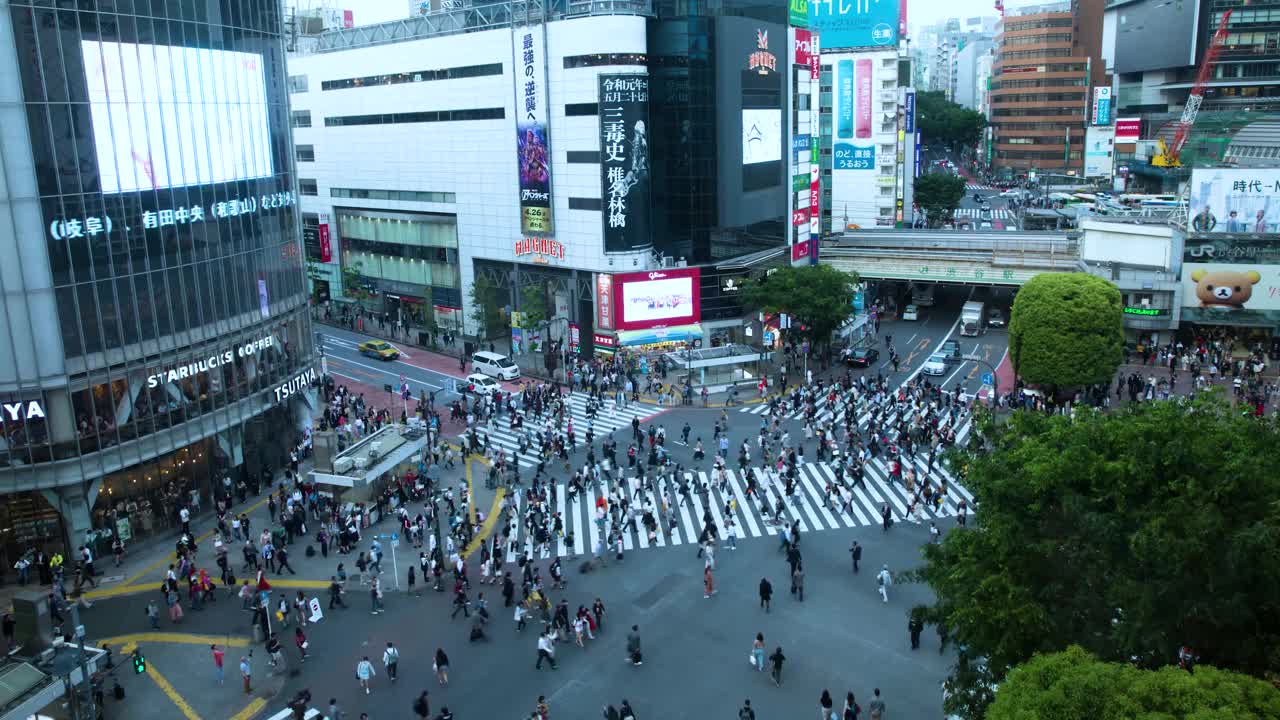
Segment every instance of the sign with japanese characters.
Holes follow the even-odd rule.
[[[55,240],[91,240],[100,235],[112,232],[119,226],[127,233],[156,231],[166,227],[225,220],[293,206],[297,203],[292,191],[214,202],[207,205],[200,204],[155,210],[145,210],[129,216],[92,215],[77,217],[57,217],[51,220],[48,226],[50,237]]]
[[[884,47],[897,44],[902,16],[901,3],[895,0],[815,0],[809,3],[810,12],[809,27],[822,33],[824,46],[832,49],[841,48]]]
[[[833,162],[835,170],[875,170],[875,146],[860,147],[845,143],[836,143],[833,149]]]
[[[1189,228],[1192,233],[1280,233],[1280,168],[1261,168],[1239,169],[1193,169],[1190,187]]]
[[[549,147],[545,82],[545,55],[542,25],[515,28],[513,32],[514,65],[516,69],[515,96],[518,164],[521,216],[521,232],[526,235],[553,235],[551,191],[551,159]]]
[[[599,123],[601,158],[601,189],[604,206],[602,215],[604,248],[606,252],[626,252],[650,247],[650,182],[648,134],[649,77],[642,74],[603,74],[598,77]]]
[[[612,275],[599,272],[596,276],[596,291],[595,295],[597,315],[596,322],[597,327],[601,329],[610,330],[614,329],[613,296],[613,286]]]

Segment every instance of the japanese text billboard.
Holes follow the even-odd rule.
[[[646,74],[599,75],[598,85],[601,161],[601,190],[604,200],[603,225],[604,248],[606,252],[624,252],[652,246],[650,234],[650,186],[648,126],[649,79]]]
[[[517,156],[520,192],[521,232],[527,235],[553,235],[551,192],[551,165],[547,124],[545,56],[543,40],[543,29],[540,25],[513,29],[515,75],[515,106],[517,117]]]
[[[677,268],[662,270],[614,275],[613,279],[615,318],[616,328],[620,330],[643,329],[697,323],[700,317],[700,272],[698,268]]]
[[[1280,233],[1280,169],[1272,168],[1251,169],[1193,169],[1190,190],[1190,226],[1193,233]]]
[[[821,33],[823,46],[827,50],[851,48],[896,46],[899,36],[901,6],[899,0],[811,0],[809,4],[810,12],[809,27]]]

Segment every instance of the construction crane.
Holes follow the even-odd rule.
[[[1203,100],[1205,88],[1227,36],[1227,28],[1233,9],[1226,9],[1206,51],[1195,83],[1192,87],[1171,145],[1166,144],[1162,138],[1157,140],[1158,152],[1151,158],[1151,165],[1159,167],[1181,167],[1180,154],[1188,139]]]

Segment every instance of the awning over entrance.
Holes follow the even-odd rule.
[[[629,331],[621,331],[617,333],[619,347],[632,347],[667,342],[681,342],[703,338],[703,332],[700,324],[690,324],[671,327]]]

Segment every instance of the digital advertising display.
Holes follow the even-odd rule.
[[[743,164],[747,165],[759,163],[780,161],[782,156],[782,111],[778,109],[758,109],[748,108],[742,110],[742,126]]]
[[[97,160],[103,194],[211,184],[265,177],[273,174],[265,80],[261,54],[161,45],[87,40],[81,41]]]
[[[898,42],[902,8],[899,0],[812,0],[809,4],[810,11],[809,28],[821,34],[823,49],[828,51],[838,49],[894,46]]]
[[[695,323],[700,319],[700,272],[698,268],[679,268],[673,269],[615,275],[613,279],[616,329],[623,330],[641,329]]]
[[[1188,237],[1184,246],[1181,279],[1183,290],[1182,320],[1188,322],[1249,326],[1272,325],[1280,321],[1280,235],[1272,233],[1265,235],[1226,237]]]
[[[1197,168],[1192,171],[1190,190],[1189,225],[1193,233],[1244,233],[1273,234],[1280,233],[1280,170],[1272,168],[1228,169]]]

